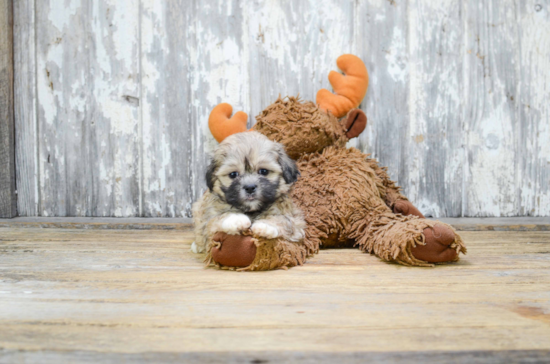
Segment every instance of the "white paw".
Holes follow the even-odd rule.
[[[279,232],[277,228],[274,226],[264,222],[259,221],[254,223],[251,228],[254,234],[263,237],[270,239],[271,239],[275,238],[279,236]]]
[[[231,214],[224,219],[221,224],[221,228],[223,232],[230,234],[237,234],[247,229],[251,226],[251,221],[246,215],[242,214]]]
[[[204,248],[199,248],[199,246],[195,243],[197,242],[193,242],[191,246],[191,250],[192,252],[197,254],[202,253],[204,252]]]

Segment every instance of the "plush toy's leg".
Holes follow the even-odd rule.
[[[400,199],[395,201],[392,207],[392,209],[394,213],[398,213],[406,216],[411,215],[416,216],[421,218],[425,218],[425,216],[409,201]]]
[[[356,244],[364,251],[375,254],[386,261],[393,261],[404,265],[419,266],[433,266],[433,263],[450,262],[458,260],[458,252],[466,253],[466,249],[460,237],[451,226],[440,222],[410,216],[396,215],[389,213],[384,213],[377,216],[373,216],[351,225],[350,237],[356,239]]]
[[[425,245],[418,245],[410,250],[415,258],[432,263],[440,263],[457,261],[459,252],[453,245],[458,236],[453,229],[449,226],[440,223],[432,227],[426,228],[423,231]],[[462,244],[460,252],[466,253],[466,248]]]
[[[432,263],[450,262],[458,260],[458,251],[454,248],[453,243],[456,239],[456,234],[452,228],[446,225],[440,223],[432,228],[427,228],[423,230],[424,239],[425,245],[418,245],[411,249],[411,253],[416,259]],[[400,214],[406,216],[415,216],[424,219],[424,215],[404,196],[400,193],[400,189],[389,177],[385,168],[379,166],[377,161],[369,158],[367,161],[379,180],[377,184],[378,189],[386,204],[396,214]]]
[[[387,206],[391,208],[394,213],[399,213],[405,215],[412,215],[424,218],[424,216],[405,196],[401,194],[401,190],[388,176],[386,167],[380,167],[378,163],[375,159],[368,158],[367,161],[370,167],[375,172],[376,176],[379,180],[377,182],[377,186],[381,196],[384,200]]]
[[[306,249],[304,245],[291,242],[279,238],[273,239],[256,238],[255,242],[257,246],[257,253],[254,261],[248,266],[238,270],[247,271],[258,271],[278,269],[280,268],[285,269],[299,265],[303,265],[307,257]]]
[[[433,263],[449,262],[458,260],[458,253],[455,249],[451,248],[451,244],[455,241],[455,236],[456,234],[453,229],[443,225],[436,225],[432,228],[427,228],[423,230],[423,232],[425,239],[425,245],[418,245],[410,251],[418,259]],[[393,206],[394,213],[398,213],[407,216],[411,215],[423,218],[425,217],[409,200],[397,200]]]
[[[219,267],[225,269],[236,269],[240,271],[250,271],[271,270],[281,268],[286,269],[297,265],[301,265],[305,262],[307,255],[306,248],[303,244],[290,242],[279,238],[273,239],[268,239],[246,235],[229,235],[220,231],[214,236],[213,241],[209,247],[206,260],[207,265],[214,264]]]
[[[213,238],[213,241],[208,252],[208,262],[210,259],[221,266],[234,267],[247,267],[253,262],[256,256],[257,250],[254,240],[252,236],[238,235],[232,235],[222,232],[217,232]]]

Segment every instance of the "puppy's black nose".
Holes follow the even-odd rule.
[[[256,190],[257,186],[254,184],[247,184],[249,185],[245,185],[243,188],[248,194],[252,194]]]

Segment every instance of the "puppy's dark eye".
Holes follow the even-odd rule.
[[[231,172],[229,175],[229,177],[232,179],[236,179],[234,178],[238,177],[239,173],[237,172]]]
[[[265,176],[269,174],[269,171],[266,169],[259,169],[258,173],[261,175]]]

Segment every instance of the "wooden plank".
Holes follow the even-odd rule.
[[[57,229],[0,229],[0,250],[2,254],[0,289],[0,356],[38,358],[41,352],[45,358],[72,358],[81,355],[93,359],[148,356],[155,353],[166,362],[184,354],[212,352],[232,356],[238,353],[301,352],[309,355],[375,352],[381,354],[441,358],[469,358],[475,355],[490,358],[512,357],[519,349],[524,357],[538,358],[550,349],[550,295],[548,291],[550,260],[549,252],[550,232],[463,232],[463,238],[468,242],[469,254],[456,264],[427,268],[410,268],[384,263],[355,249],[323,251],[301,267],[269,272],[241,273],[202,268],[202,256],[190,253],[192,231],[108,231]]]
[[[37,216],[41,210],[40,205],[38,154],[40,140],[39,136],[37,120],[36,67],[35,0],[14,1],[14,92],[16,143],[16,184],[18,192],[17,196],[18,216]]]
[[[40,144],[38,152],[40,186],[40,216],[136,216],[139,210],[138,151],[139,64],[138,60],[139,44],[138,18],[139,4],[137,0],[129,0],[113,4],[103,1],[91,3],[76,0],[66,7],[62,1],[36,2],[37,69],[36,74]]]
[[[87,209],[86,198],[80,194],[85,190],[91,191],[91,181],[85,178],[92,164],[89,158],[90,148],[87,142],[87,136],[82,129],[83,126],[89,127],[92,121],[87,118],[85,106],[92,103],[90,91],[83,85],[72,87],[74,80],[81,76],[81,84],[85,83],[87,75],[84,69],[87,63],[86,45],[87,39],[84,19],[90,17],[79,2],[71,3],[72,7],[66,7],[63,3],[45,2],[35,2],[36,52],[36,88],[38,135],[38,167],[40,206],[39,214],[43,216],[70,216]],[[81,187],[80,191],[72,191],[73,187]],[[76,99],[80,101],[79,108],[76,104]],[[34,151],[28,149],[29,154]]]
[[[124,217],[139,216],[139,160],[140,148],[139,131],[140,77],[139,55],[140,51],[139,0],[113,1],[92,1],[90,27],[88,31],[93,40],[90,46],[94,45],[96,49],[90,52],[91,63],[88,77],[93,80],[92,95],[96,110],[88,116],[92,126],[89,132],[89,159],[93,164],[90,177],[93,193],[88,192],[86,197],[89,202],[86,212],[77,212],[68,216],[109,216]]]
[[[444,1],[416,0],[408,3],[409,70],[410,74],[409,93],[409,116],[408,131],[405,139],[400,141],[404,145],[403,164],[406,165],[404,192],[426,216],[462,216],[463,161],[464,155],[462,150],[463,140],[462,95],[463,21],[461,9],[461,2],[452,0]]]
[[[140,35],[141,49],[140,53],[141,87],[141,151],[140,162],[142,166],[141,177],[141,205],[140,216],[153,217],[173,217],[190,216],[192,193],[195,186],[191,169],[194,163],[205,165],[202,159],[194,160],[196,149],[200,148],[200,139],[197,145],[193,132],[195,124],[190,117],[190,86],[191,82],[190,55],[190,7],[182,1],[174,1],[167,3],[152,1],[140,1]]]
[[[550,56],[550,2],[529,0],[518,3],[518,37],[520,55],[518,71],[520,83],[516,89],[517,94],[514,100],[518,115],[518,124],[515,130],[515,142],[518,161],[515,167],[515,172],[518,176],[517,205],[516,215],[543,216],[550,216],[550,142],[550,106],[547,101],[550,97],[550,90],[547,86],[550,81],[548,70]]]
[[[354,20],[357,32],[355,41],[358,55],[363,59],[369,72],[369,89],[361,107],[367,115],[368,125],[365,131],[360,137],[356,145],[366,153],[371,153],[382,165],[387,167],[389,175],[393,179],[408,192],[408,166],[405,162],[405,142],[408,137],[409,109],[409,64],[407,2],[401,2],[380,0],[358,1]]]
[[[86,363],[118,363],[122,362],[143,363],[223,363],[233,364],[240,363],[309,363],[334,363],[338,362],[354,364],[371,363],[390,363],[394,364],[421,363],[440,363],[444,362],[477,364],[516,363],[544,363],[550,354],[550,350],[518,350],[496,351],[456,351],[434,352],[427,351],[413,352],[345,352],[325,353],[294,351],[277,352],[273,351],[229,352],[159,353],[99,353],[91,351],[74,351],[62,352],[41,350],[37,352],[22,352],[15,350],[5,350],[0,355],[6,362],[45,363],[58,363],[64,361]]]
[[[518,190],[521,186],[520,179],[524,177],[516,172],[516,168],[523,157],[516,152],[519,143],[525,142],[517,138],[519,126],[518,118],[517,95],[520,78],[520,46],[518,36],[517,3],[513,1],[488,1],[482,7],[478,1],[464,1],[464,7],[466,26],[466,55],[465,66],[468,71],[463,95],[466,105],[464,115],[465,119],[467,158],[465,162],[466,174],[463,188],[465,194],[463,215],[468,216],[514,216],[519,214],[520,209],[518,195]]]
[[[14,115],[13,66],[13,5],[11,0],[1,0],[0,3],[0,167],[0,200],[0,217],[13,217],[17,215],[16,204],[15,177],[15,154],[14,150],[15,146]]]

